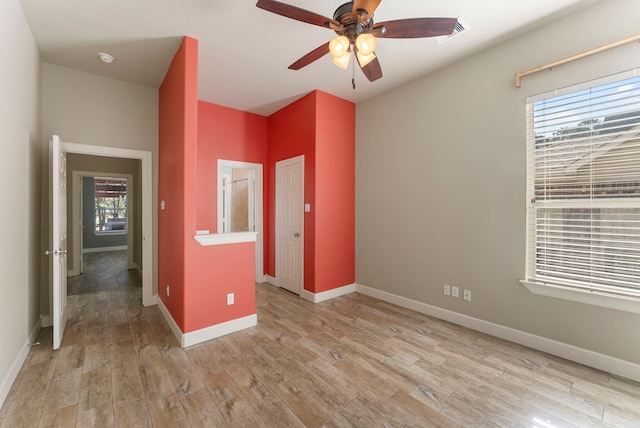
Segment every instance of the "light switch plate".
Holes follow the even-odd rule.
[[[311,208],[310,203],[305,203],[304,206],[304,211],[307,212],[311,212]]]

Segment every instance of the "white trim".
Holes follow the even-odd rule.
[[[271,285],[278,287],[276,278],[272,276],[269,275],[265,275],[265,282]]]
[[[158,299],[158,306],[162,314],[181,346],[183,348],[191,346],[222,336],[246,329],[257,325],[257,314],[254,314],[225,322],[187,333],[183,333],[163,303],[161,299]]]
[[[29,353],[31,344],[34,343],[40,331],[41,327],[40,325],[36,324],[29,335],[25,343],[14,360],[4,379],[0,383],[0,407],[2,407],[16,378],[26,359]]]
[[[83,248],[82,252],[83,254],[88,253],[106,252],[113,251],[117,251],[128,250],[128,245],[124,245],[122,246],[98,247],[94,248]]]
[[[214,325],[202,329],[187,333],[183,335],[183,347],[188,347],[222,336],[253,327],[257,326],[257,314],[253,314],[251,315]]]
[[[40,318],[41,327],[43,328],[47,327],[51,327],[53,324],[52,316],[50,315],[41,315]]]
[[[143,265],[149,267],[153,266],[153,231],[154,227],[153,218],[153,203],[152,152],[148,151],[82,144],[65,142],[64,145],[67,152],[100,156],[136,159],[141,159],[142,203],[142,259]],[[153,278],[154,269],[147,268],[143,271],[142,286],[143,290],[142,297],[143,306],[148,306],[156,304],[157,298],[157,287],[154,287]]]
[[[640,299],[636,297],[620,295],[615,295],[595,290],[584,290],[573,287],[539,283],[534,281],[524,280],[520,281],[530,293],[550,297],[559,298],[565,300],[627,312],[640,314]]]
[[[313,293],[307,290],[303,290],[300,296],[304,299],[310,301],[314,303],[318,303],[352,293],[356,291],[356,283],[347,285],[336,288],[322,292],[318,293]]]
[[[143,275],[143,274],[142,270],[138,263],[136,262],[134,262],[134,267],[133,267],[137,272],[140,277],[141,279]]]
[[[161,313],[168,324],[175,337],[176,337],[182,348],[183,346],[183,334],[181,330],[173,318],[161,299],[158,298],[157,305]]]
[[[640,364],[635,363],[582,348],[493,323],[445,309],[369,287],[356,283],[356,292],[372,297],[462,326],[535,349],[564,358],[620,376],[640,382]]]
[[[209,234],[205,235],[201,234],[195,235],[194,239],[203,246],[221,245],[241,243],[252,242],[256,242],[258,232],[234,232],[236,233],[214,234]]]

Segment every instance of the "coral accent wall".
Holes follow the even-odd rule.
[[[191,156],[186,153],[195,142],[189,140],[195,137],[191,129],[191,122],[197,109],[197,40],[185,37],[171,64],[159,91],[159,173],[158,200],[164,201],[165,209],[158,212],[158,295],[178,325],[182,327],[184,323],[185,267],[184,261],[186,256],[184,242],[185,233],[190,227],[188,220],[191,216],[186,208],[191,202],[191,195],[186,194],[187,183],[193,181],[187,178]],[[171,287],[170,297],[166,295],[166,285]]]
[[[263,165],[263,174],[267,170],[267,118],[262,116],[205,102],[199,100],[198,109],[198,148],[197,171],[198,177],[197,184],[198,200],[197,227],[200,231],[204,229],[217,232],[217,163],[218,159],[257,163]],[[266,192],[263,192],[264,221],[266,229],[268,212]]]
[[[269,116],[268,127],[268,157],[269,167],[266,180],[270,211],[268,227],[269,233],[264,237],[268,244],[268,249],[265,255],[265,263],[268,275],[276,276],[275,238],[276,229],[275,206],[276,183],[275,176],[275,166],[276,162],[301,155],[305,155],[304,176],[304,193],[305,203],[310,203],[315,207],[315,162],[316,92],[313,92],[298,100]],[[313,291],[315,282],[315,208],[310,212],[304,214],[304,288]]]
[[[315,267],[315,288],[309,291],[317,293],[338,287],[355,283],[355,104],[322,92],[316,91],[316,178],[315,201],[316,212]]]
[[[206,160],[198,152],[198,105],[197,92],[198,44],[196,40],[185,36],[160,89],[159,200],[165,202],[165,209],[159,211],[158,231],[159,283],[159,297],[182,332],[187,333],[229,321],[255,314],[254,251],[253,243],[248,243],[203,247],[194,238],[198,214],[198,177],[203,176],[198,170],[198,165],[206,167]],[[231,292],[235,294],[235,305],[226,305],[226,295]],[[167,284],[171,291],[168,297],[166,291]]]
[[[270,116],[268,124],[268,150],[269,168],[267,186],[270,208],[268,243],[265,263],[268,275],[275,276],[275,162],[303,154],[305,158],[304,184],[305,202],[311,204],[311,212],[305,212],[304,285],[305,290],[316,293],[355,283],[355,104],[320,91],[314,91]]]

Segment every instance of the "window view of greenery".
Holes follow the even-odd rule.
[[[95,231],[103,232],[112,231],[127,231],[127,179],[123,178],[94,177],[95,203]]]
[[[532,157],[528,180],[531,202],[529,222],[534,241],[529,249],[530,257],[535,257],[533,276],[545,282],[615,292],[640,290],[640,76],[540,100],[534,103],[528,129],[533,138]]]

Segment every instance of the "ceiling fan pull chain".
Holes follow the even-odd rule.
[[[355,62],[357,61],[353,61],[352,64],[352,85],[354,91],[356,89],[355,78]]]

